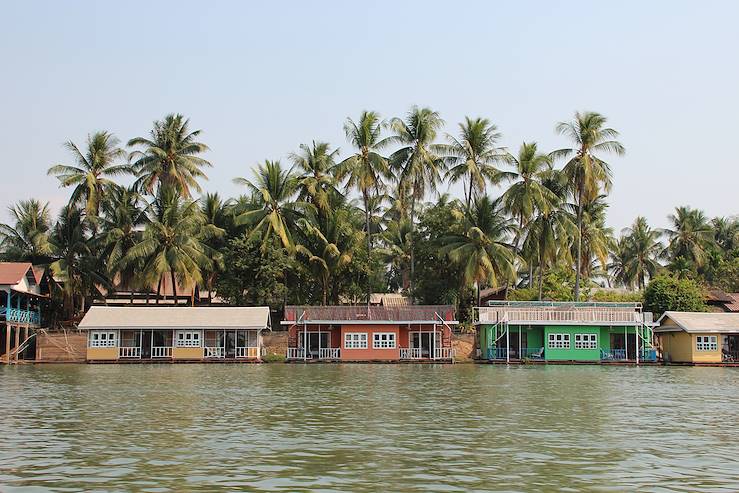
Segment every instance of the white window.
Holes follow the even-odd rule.
[[[575,334],[575,349],[598,349],[597,334]]]
[[[112,331],[92,331],[90,334],[90,347],[113,347],[117,346],[117,341],[116,332]]]
[[[344,334],[344,349],[368,349],[368,340],[367,333],[351,333],[349,332]]]
[[[717,336],[696,336],[696,351],[717,351],[718,349]]]
[[[396,348],[396,340],[395,333],[373,333],[373,349],[392,349]]]
[[[548,336],[548,348],[553,349],[570,349],[570,334],[550,333]]]
[[[176,347],[201,347],[201,342],[200,331],[177,331]]]

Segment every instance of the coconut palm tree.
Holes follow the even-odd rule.
[[[509,162],[509,155],[504,147],[498,147],[498,142],[502,136],[495,125],[487,119],[481,118],[472,119],[465,116],[465,122],[459,124],[459,137],[454,137],[447,134],[449,145],[439,146],[439,151],[445,155],[449,169],[445,176],[452,184],[462,180],[464,184],[465,203],[468,210],[474,198],[484,194],[486,181],[496,184],[511,176],[497,168],[497,164]]]
[[[14,221],[14,225],[0,224],[0,255],[5,260],[30,262],[36,264],[47,264],[50,260],[50,249],[48,241],[51,225],[49,206],[35,199],[20,201],[8,209],[10,214]]]
[[[552,157],[565,159],[566,163],[563,170],[571,185],[576,208],[577,227],[579,232],[577,242],[576,265],[575,300],[579,301],[582,270],[583,216],[585,204],[596,199],[603,190],[609,191],[612,182],[610,165],[598,156],[602,153],[614,153],[619,156],[625,154],[625,148],[617,139],[619,135],[617,131],[606,126],[606,118],[595,112],[576,113],[572,122],[559,122],[555,128],[557,132],[570,140],[574,147],[557,150],[552,153]]]
[[[507,238],[513,230],[513,224],[501,213],[499,201],[491,201],[486,195],[476,200],[472,209],[467,211],[466,218],[467,227],[464,235],[451,235],[442,239],[440,253],[462,268],[463,275],[462,282],[466,285],[477,285],[478,303],[481,286],[497,287],[502,283],[514,281],[515,275],[513,246],[507,243]]]
[[[311,146],[301,144],[299,153],[290,154],[290,159],[295,167],[300,170],[300,174],[297,178],[298,198],[299,200],[313,204],[319,211],[326,212],[329,206],[329,194],[338,193],[336,186],[336,180],[333,175],[337,167],[336,159],[339,153],[338,149],[332,150],[329,143],[313,141]]]
[[[716,217],[711,222],[714,233],[714,241],[719,248],[725,253],[730,253],[739,247],[739,218]]]
[[[158,282],[157,297],[158,302],[163,277],[169,274],[173,290],[173,296],[176,304],[178,280],[183,284],[191,284],[195,286],[203,281],[202,272],[212,267],[212,263],[206,254],[206,247],[202,241],[215,232],[207,224],[197,201],[182,199],[173,188],[163,188],[160,192],[151,207],[149,220],[143,232],[141,241],[129,250],[126,256],[127,262],[132,263],[143,261],[146,284]]]
[[[129,140],[128,147],[142,147],[130,154],[129,159],[133,161],[133,169],[138,177],[136,184],[139,189],[152,194],[160,187],[170,187],[185,198],[190,198],[192,188],[200,193],[201,188],[197,181],[199,178],[208,179],[202,170],[212,164],[198,155],[209,150],[208,146],[196,140],[200,136],[201,130],[189,131],[189,120],[179,114],[169,114],[162,120],[154,122],[149,138],[137,137]]]
[[[405,119],[395,118],[391,120],[390,127],[393,133],[389,140],[392,144],[397,144],[402,146],[389,157],[390,168],[395,172],[400,196],[410,196],[409,224],[411,228],[410,241],[410,292],[413,293],[414,270],[414,256],[413,237],[415,226],[416,203],[424,198],[427,191],[436,192],[436,188],[441,179],[441,174],[444,169],[444,161],[437,154],[433,148],[438,130],[442,128],[444,123],[438,113],[428,108],[420,108],[414,105],[410,110]]]
[[[713,239],[713,230],[703,211],[685,206],[675,208],[675,213],[668,216],[672,226],[664,230],[668,242],[666,254],[672,259],[682,258],[697,268],[702,267],[705,263],[708,247]]]
[[[583,205],[583,222],[578,237],[581,237],[581,272],[587,279],[594,273],[594,265],[599,265],[603,272],[607,270],[609,254],[615,243],[613,229],[606,225],[606,211],[609,205],[605,200],[605,195],[601,195]],[[577,254],[576,250],[573,255]]]
[[[298,190],[298,180],[292,169],[288,170],[283,169],[279,161],[266,160],[263,164],[258,165],[253,181],[243,178],[234,178],[234,183],[246,186],[251,193],[253,200],[243,209],[236,207],[236,225],[247,225],[250,229],[250,235],[256,237],[261,235],[262,241],[262,248],[266,249],[270,240],[274,237],[278,238],[284,248],[292,249],[294,245],[292,235],[298,221],[303,215],[300,208],[306,208],[308,204],[298,202],[294,200]]]
[[[622,235],[616,242],[610,254],[611,260],[607,269],[616,285],[621,285],[630,290],[633,289],[636,280],[633,270],[633,265],[630,261],[631,255],[629,240],[628,236]]]
[[[230,210],[232,205],[229,201],[224,202],[218,193],[208,193],[200,199],[202,213],[210,234],[202,239],[206,254],[210,260],[210,266],[202,268],[203,280],[208,293],[208,304],[211,305],[214,286],[217,276],[224,268],[222,251],[227,245],[227,231],[234,231],[233,216]]]
[[[336,171],[336,178],[340,181],[346,179],[346,187],[355,188],[361,195],[365,212],[365,224],[368,258],[371,266],[372,236],[370,204],[372,196],[379,196],[384,187],[384,180],[390,177],[390,171],[387,159],[379,153],[388,145],[389,141],[382,138],[382,131],[385,125],[376,112],[364,111],[356,122],[349,118],[344,125],[344,129],[347,139],[352,145],[356,152],[341,162]],[[367,303],[369,304],[371,292],[371,276],[369,276],[367,291]]]
[[[98,216],[101,202],[105,193],[110,191],[116,184],[110,178],[131,173],[133,168],[127,164],[115,164],[126,155],[123,150],[118,147],[120,142],[112,133],[101,131],[88,136],[84,152],[72,141],[66,142],[65,147],[72,153],[75,164],[71,165],[60,164],[50,167],[47,174],[56,176],[60,182],[62,187],[75,186],[70,199],[70,204],[84,205],[86,214],[93,219]]]
[[[659,240],[660,232],[649,227],[645,217],[638,216],[631,228],[625,228],[624,233],[625,245],[619,246],[626,249],[620,253],[625,254],[625,265],[626,269],[633,277],[636,281],[639,290],[643,290],[646,285],[646,279],[654,277],[660,267],[658,260],[664,248]]]

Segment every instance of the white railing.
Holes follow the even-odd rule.
[[[260,356],[260,351],[258,347],[236,347],[236,358],[256,358]]]
[[[304,348],[287,348],[287,356],[286,354],[287,359],[304,359],[305,357],[305,352]]]
[[[321,359],[340,359],[340,348],[320,348],[318,358]]]
[[[435,351],[435,359],[443,359],[441,360],[449,359],[453,359],[454,355],[454,351],[453,348],[436,348]]]
[[[621,309],[587,308],[565,310],[553,309],[525,309],[506,307],[479,307],[476,311],[476,321],[480,323],[494,323],[505,321],[511,324],[522,323],[593,323],[616,324],[643,324],[643,317],[641,312]]]
[[[172,346],[163,346],[159,347],[155,346],[151,348],[151,358],[172,358]]]
[[[399,354],[400,359],[422,359],[422,348],[400,348],[400,356]]]
[[[119,347],[119,358],[141,358],[141,347]]]
[[[210,347],[204,346],[204,358],[225,358],[225,347]]]

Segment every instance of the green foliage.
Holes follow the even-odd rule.
[[[605,302],[643,302],[644,300],[643,292],[639,291],[629,292],[618,292],[603,290],[595,290],[589,298],[590,301]]]
[[[655,317],[659,317],[666,311],[706,311],[706,306],[704,302],[704,293],[700,286],[694,281],[690,279],[681,279],[671,276],[659,276],[650,282],[645,291],[644,296],[644,310],[654,312]]]

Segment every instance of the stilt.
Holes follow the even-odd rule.
[[[10,324],[6,322],[5,326],[6,330],[6,347],[5,360],[7,364],[10,364],[11,350],[11,326]]]
[[[16,364],[18,361],[18,350],[20,343],[20,327],[16,325],[15,332],[15,346],[14,348],[15,352],[14,357]]]

